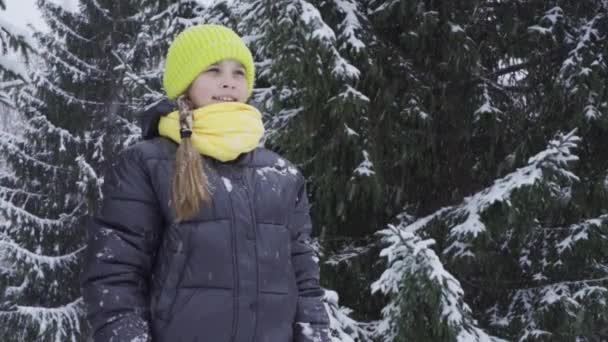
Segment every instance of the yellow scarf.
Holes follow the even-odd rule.
[[[223,102],[205,106],[194,110],[191,140],[196,149],[202,154],[224,162],[236,159],[242,153],[250,152],[257,147],[264,131],[261,114],[256,108],[243,103],[233,102]],[[163,117],[159,123],[159,134],[169,138],[178,143],[181,143],[179,117],[179,112],[175,111]]]

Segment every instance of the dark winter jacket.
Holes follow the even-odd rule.
[[[329,341],[328,317],[321,299],[323,292],[319,285],[319,270],[310,245],[311,225],[304,178],[292,164],[271,151],[261,148],[242,155],[233,162],[223,163],[205,157],[205,165],[212,192],[212,203],[205,206],[196,218],[174,225],[169,203],[171,182],[177,145],[169,140],[158,136],[156,129],[160,116],[172,110],[167,103],[161,103],[146,114],[143,121],[144,140],[122,152],[105,178],[102,207],[91,222],[88,248],[82,278],[82,290],[95,341],[212,342],[258,342]]]

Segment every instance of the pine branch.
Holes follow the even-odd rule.
[[[543,283],[539,285],[536,281],[530,279],[528,280],[521,280],[515,281],[494,279],[490,280],[479,278],[470,278],[461,280],[464,282],[479,290],[490,293],[495,293],[510,292],[516,290],[526,291],[529,290],[535,290],[558,285],[578,285],[582,284],[608,282],[608,276],[599,278],[579,280],[568,280],[549,282]]]
[[[46,170],[51,170],[55,172],[59,171],[68,174],[73,172],[66,168],[61,167],[53,165],[35,158],[30,155],[14,144],[0,139],[0,148],[6,148],[7,152],[13,153],[27,161],[32,162],[32,164],[41,167]]]
[[[80,261],[79,254],[85,250],[87,246],[83,246],[72,252],[64,255],[55,256],[38,254],[22,247],[13,241],[0,239],[0,250],[5,258],[7,254],[14,254],[16,259],[23,261],[31,265],[39,266],[43,264],[48,266],[51,269]]]
[[[0,185],[0,195],[6,194],[21,195],[26,195],[31,197],[35,197],[39,199],[45,198],[49,196],[40,194],[29,192],[22,189],[16,189],[10,188]]]
[[[124,67],[129,71],[124,74],[138,85],[143,85],[145,89],[150,93],[148,94],[153,94],[156,96],[161,97],[162,93],[150,88],[145,81],[142,80],[142,78],[138,77],[136,72],[131,68],[130,63],[125,62],[116,52],[116,51],[112,50],[111,53],[120,63],[122,67]]]
[[[54,307],[43,307],[14,305],[7,310],[0,310],[0,322],[15,321],[20,322],[20,326],[25,323],[26,327],[33,328],[39,331],[38,336],[41,336],[49,330],[53,330],[53,336],[51,337],[53,341],[59,341],[76,340],[72,334],[80,332],[83,328],[80,324],[85,314],[85,305],[81,296],[72,302],[62,306]]]
[[[499,69],[485,75],[480,75],[475,77],[480,77],[484,78],[489,79],[495,78],[499,76],[515,72],[535,66],[549,62],[555,62],[562,55],[561,53],[563,49],[557,48],[548,51],[541,55],[535,56],[524,62]]]

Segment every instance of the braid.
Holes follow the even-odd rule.
[[[179,118],[181,138],[181,142],[177,150],[174,174],[172,182],[172,208],[174,212],[176,222],[180,222],[194,217],[201,210],[201,205],[210,201],[210,193],[207,176],[204,171],[203,164],[203,159],[199,153],[194,147],[190,138],[192,133],[193,121],[193,105],[186,95],[182,95],[177,98],[177,103],[179,110]]]

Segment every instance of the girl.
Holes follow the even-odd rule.
[[[323,292],[319,285],[319,270],[309,244],[311,225],[304,178],[292,164],[271,151],[257,147],[264,131],[259,111],[245,103],[252,91],[254,80],[254,65],[251,53],[239,37],[225,26],[201,25],[182,32],[171,45],[167,55],[163,81],[169,99],[177,101],[178,110],[170,113],[172,106],[164,102],[145,113],[143,123],[144,140],[122,152],[105,178],[102,207],[92,221],[88,248],[82,276],[82,291],[95,341],[214,342],[258,342],[329,341],[328,318],[322,300]]]

